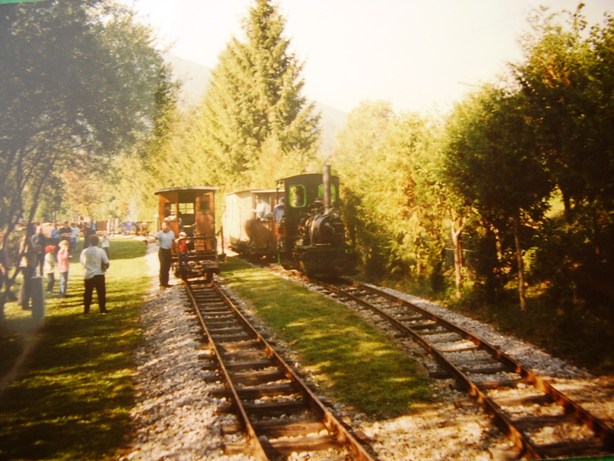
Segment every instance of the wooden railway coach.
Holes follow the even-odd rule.
[[[223,218],[223,225],[224,233],[228,241],[228,246],[231,250],[248,259],[271,259],[277,257],[277,239],[279,223],[275,222],[275,217],[272,211],[279,202],[282,192],[276,190],[256,189],[248,189],[225,195],[225,210]],[[260,218],[256,215],[257,202],[259,198],[265,204],[269,212]]]
[[[176,239],[171,251],[172,257],[172,267],[175,275],[183,279],[199,277],[205,277],[208,281],[212,280],[214,274],[219,273],[220,267],[220,261],[215,230],[215,197],[216,187],[204,186],[176,187],[156,190],[155,193],[158,197],[158,229],[162,226],[163,221],[167,223],[175,235]]]

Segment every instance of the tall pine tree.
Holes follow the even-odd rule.
[[[194,138],[200,144],[205,155],[214,161],[207,162],[207,178],[210,182],[231,187],[257,186],[266,187],[271,185],[271,179],[288,174],[300,173],[314,157],[317,147],[319,135],[319,117],[313,103],[309,103],[300,93],[305,83],[300,76],[302,65],[289,50],[290,41],[283,36],[285,21],[270,0],[257,0],[244,25],[246,39],[244,43],[233,37],[221,55],[200,109],[200,120],[198,125],[201,135]]]

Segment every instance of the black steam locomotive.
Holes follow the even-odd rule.
[[[289,177],[279,181],[278,188],[283,187],[285,201],[284,206],[284,216],[280,223],[277,241],[280,260],[285,267],[293,267],[310,276],[330,277],[354,273],[355,263],[355,255],[345,242],[345,226],[340,216],[338,207],[339,197],[339,178],[330,174],[330,167],[326,167],[323,175],[315,174],[306,174]]]

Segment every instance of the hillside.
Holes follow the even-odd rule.
[[[211,69],[194,62],[186,60],[171,54],[167,54],[166,58],[173,69],[175,78],[179,80],[182,85],[180,97],[180,107],[185,108],[198,104],[203,96],[207,85],[211,75]],[[320,150],[320,154],[324,156],[328,155],[333,147],[336,132],[345,125],[347,117],[347,113],[329,106],[320,103],[316,101],[316,108],[321,113],[322,144]]]

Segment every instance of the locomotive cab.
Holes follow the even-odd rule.
[[[171,249],[172,259],[172,267],[175,275],[183,279],[198,277],[204,277],[208,281],[212,280],[214,274],[219,273],[219,260],[217,250],[217,241],[215,233],[215,193],[218,188],[206,186],[180,187],[162,189],[155,191],[158,196],[158,228],[161,228],[163,222],[167,222],[175,236],[175,243]]]

